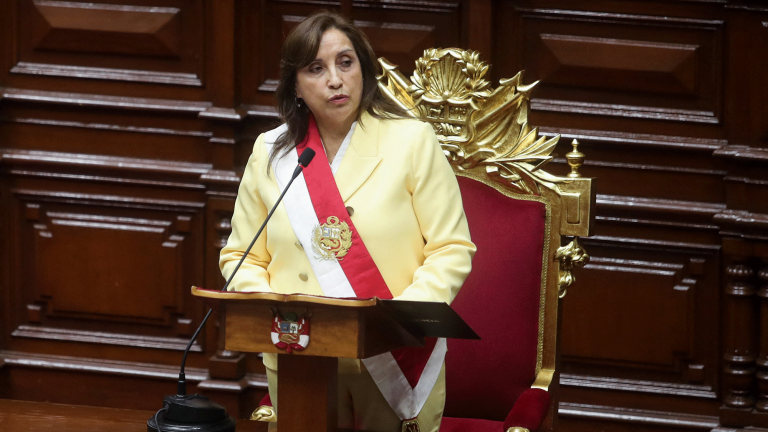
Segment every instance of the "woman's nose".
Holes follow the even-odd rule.
[[[330,72],[330,78],[329,76],[328,86],[335,89],[340,87],[343,83],[343,82],[338,72],[332,69]]]

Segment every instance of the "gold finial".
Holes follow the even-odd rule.
[[[582,176],[578,171],[579,167],[582,166],[583,162],[585,158],[585,154],[579,151],[577,147],[579,144],[578,140],[574,139],[572,142],[573,150],[565,155],[568,163],[571,168],[571,172],[567,176],[570,178],[579,178]]]

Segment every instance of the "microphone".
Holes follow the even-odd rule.
[[[177,386],[177,395],[164,397],[164,406],[151,418],[147,422],[148,432],[161,432],[165,431],[182,432],[235,432],[235,420],[226,414],[225,408],[211,401],[207,397],[196,394],[191,396],[186,394],[185,366],[186,360],[192,345],[214,310],[209,310],[190,340],[183,355]],[[293,182],[298,176],[310,163],[316,154],[314,150],[306,148],[298,158],[298,163],[289,182],[270,211],[248,247],[222,289],[226,291],[234,277]]]
[[[315,156],[316,152],[310,148],[306,148],[298,158],[298,165],[294,171],[292,175],[292,180],[296,178],[302,170],[304,168],[306,168]]]

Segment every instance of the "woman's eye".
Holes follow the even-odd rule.
[[[341,62],[340,65],[345,68],[347,68],[351,66],[352,64],[352,60],[348,59]]]
[[[309,68],[309,71],[312,73],[319,73],[322,69],[322,67],[318,66],[313,66]]]

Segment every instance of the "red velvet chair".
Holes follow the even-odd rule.
[[[495,91],[483,77],[489,67],[480,61],[476,52],[453,49],[429,49],[417,60],[414,75],[409,81],[384,59],[379,59],[384,72],[378,83],[383,93],[412,112],[414,116],[433,125],[443,148],[458,177],[472,238],[478,248],[472,272],[452,305],[481,337],[481,341],[449,340],[446,368],[447,399],[441,432],[504,432],[511,428],[524,428],[532,431],[553,429],[556,417],[557,401],[551,391],[557,387],[557,336],[560,299],[573,280],[572,268],[583,265],[588,258],[576,240],[561,248],[562,236],[589,236],[594,198],[592,179],[582,178],[577,171],[585,156],[575,149],[565,156],[573,170],[566,178],[550,175],[540,168],[552,158],[550,154],[559,138],[538,137],[537,129],[527,123],[529,93],[535,85],[521,85],[521,74],[501,82]]]
[[[578,243],[577,236],[589,236],[594,200],[593,179],[583,178],[577,173],[584,157],[576,148],[565,156],[573,171],[566,177],[554,176],[539,168],[552,159],[551,153],[559,138],[538,137],[537,129],[527,123],[529,93],[535,85],[521,86],[521,74],[501,82],[494,91],[483,77],[489,67],[480,61],[476,52],[453,49],[429,49],[417,62],[413,78],[409,81],[391,64],[380,58],[383,73],[379,78],[380,91],[418,118],[433,125],[443,148],[458,177],[472,238],[478,249],[473,261],[473,270],[452,306],[483,339],[479,341],[449,340],[446,368],[447,399],[441,432],[502,432],[510,430],[548,431],[554,428],[558,401],[552,391],[557,387],[557,337],[560,300],[573,280],[572,269],[583,265],[589,258]],[[254,420],[275,421],[268,395],[252,416]],[[560,247],[563,235],[576,237],[568,245]]]

